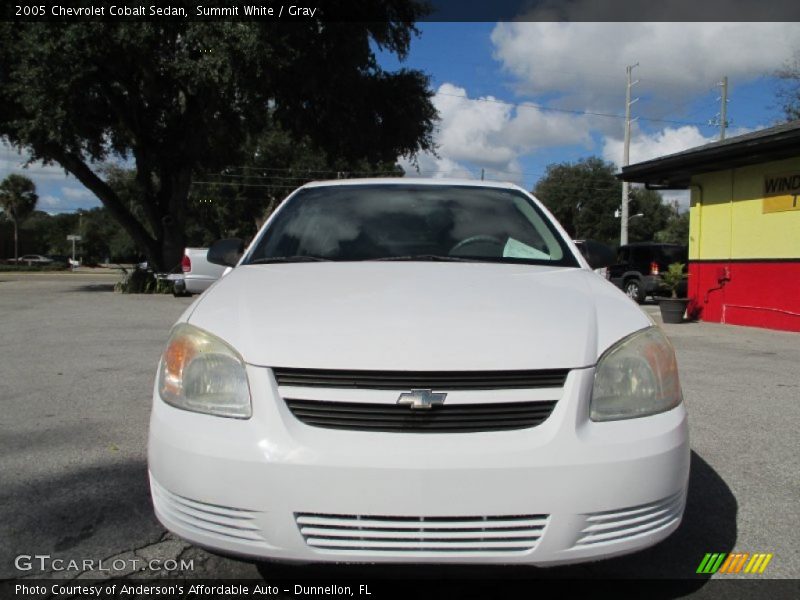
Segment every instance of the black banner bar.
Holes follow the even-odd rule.
[[[54,21],[69,22],[92,21],[256,21],[301,22],[311,20],[334,22],[405,21],[473,22],[496,21],[634,22],[800,22],[800,3],[795,0],[702,0],[662,0],[658,2],[644,2],[640,0],[289,0],[142,0],[138,1],[32,0],[13,0],[0,7],[0,19],[7,21]]]

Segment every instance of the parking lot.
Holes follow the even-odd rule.
[[[267,572],[250,563],[211,555],[167,534],[153,517],[147,480],[146,453],[147,426],[156,365],[169,328],[192,300],[167,296],[129,296],[113,293],[114,276],[73,273],[0,275],[0,397],[3,409],[0,415],[0,506],[4,507],[0,528],[0,578],[43,575],[39,568],[16,569],[15,560],[18,555],[48,554],[53,558],[111,560],[118,557],[166,560],[193,560],[193,569],[168,573],[188,577],[258,577]],[[705,552],[766,552],[775,554],[764,577],[800,578],[798,531],[800,527],[800,455],[797,448],[797,425],[800,421],[800,334],[700,323],[686,323],[665,327],[678,352],[685,397],[691,417],[692,473],[687,509],[682,527],[663,544],[639,554],[596,563],[550,569],[506,568],[502,576],[696,578],[688,591],[701,590],[705,581],[694,574]],[[331,567],[321,569],[328,575],[366,574],[380,577],[407,574],[409,567]],[[498,576],[498,569],[438,568],[437,577]],[[81,572],[44,570],[48,576],[74,578]],[[161,576],[167,573],[145,571],[140,576]],[[658,307],[650,305],[644,308],[655,316]],[[414,568],[415,577],[432,571]]]

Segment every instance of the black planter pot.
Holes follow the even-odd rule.
[[[663,322],[673,324],[683,322],[683,318],[689,302],[689,298],[659,298],[659,305]]]

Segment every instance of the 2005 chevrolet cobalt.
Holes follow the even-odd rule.
[[[603,262],[596,257],[587,262],[547,210],[531,195],[511,184],[438,180],[391,179],[324,182],[305,185],[287,197],[246,250],[240,240],[221,240],[208,251],[210,261],[237,266],[198,299],[174,326],[157,370],[150,430],[149,469],[155,513],[167,529],[200,546],[253,557],[307,561],[463,562],[553,564],[593,560],[643,549],[665,538],[678,527],[684,509],[689,471],[687,420],[673,349],[659,328],[620,291],[592,271]]]

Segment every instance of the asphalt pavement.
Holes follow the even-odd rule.
[[[0,577],[97,577],[97,571],[60,570],[20,561],[19,556],[42,554],[55,558],[133,563],[137,559],[182,560],[193,568],[168,572],[138,571],[138,577],[268,577],[290,571],[210,554],[166,533],[153,516],[147,480],[146,441],[152,388],[157,362],[170,327],[192,300],[167,296],[135,296],[113,293],[114,275],[70,273],[46,274],[0,274],[0,507]],[[800,334],[703,323],[664,326],[677,351],[685,398],[691,416],[692,472],[687,508],[681,528],[662,544],[638,554],[595,563],[548,569],[505,567],[499,572],[502,578],[553,577],[646,577],[687,578],[685,594],[701,593],[707,578],[694,575],[705,552],[768,552],[774,555],[765,575],[775,578],[800,578],[800,488],[797,425],[800,421]],[[301,571],[321,576],[420,577],[498,577],[498,568],[362,566],[325,566]],[[103,575],[137,575],[136,569],[125,567]],[[655,315],[658,308],[650,304],[645,310]]]

